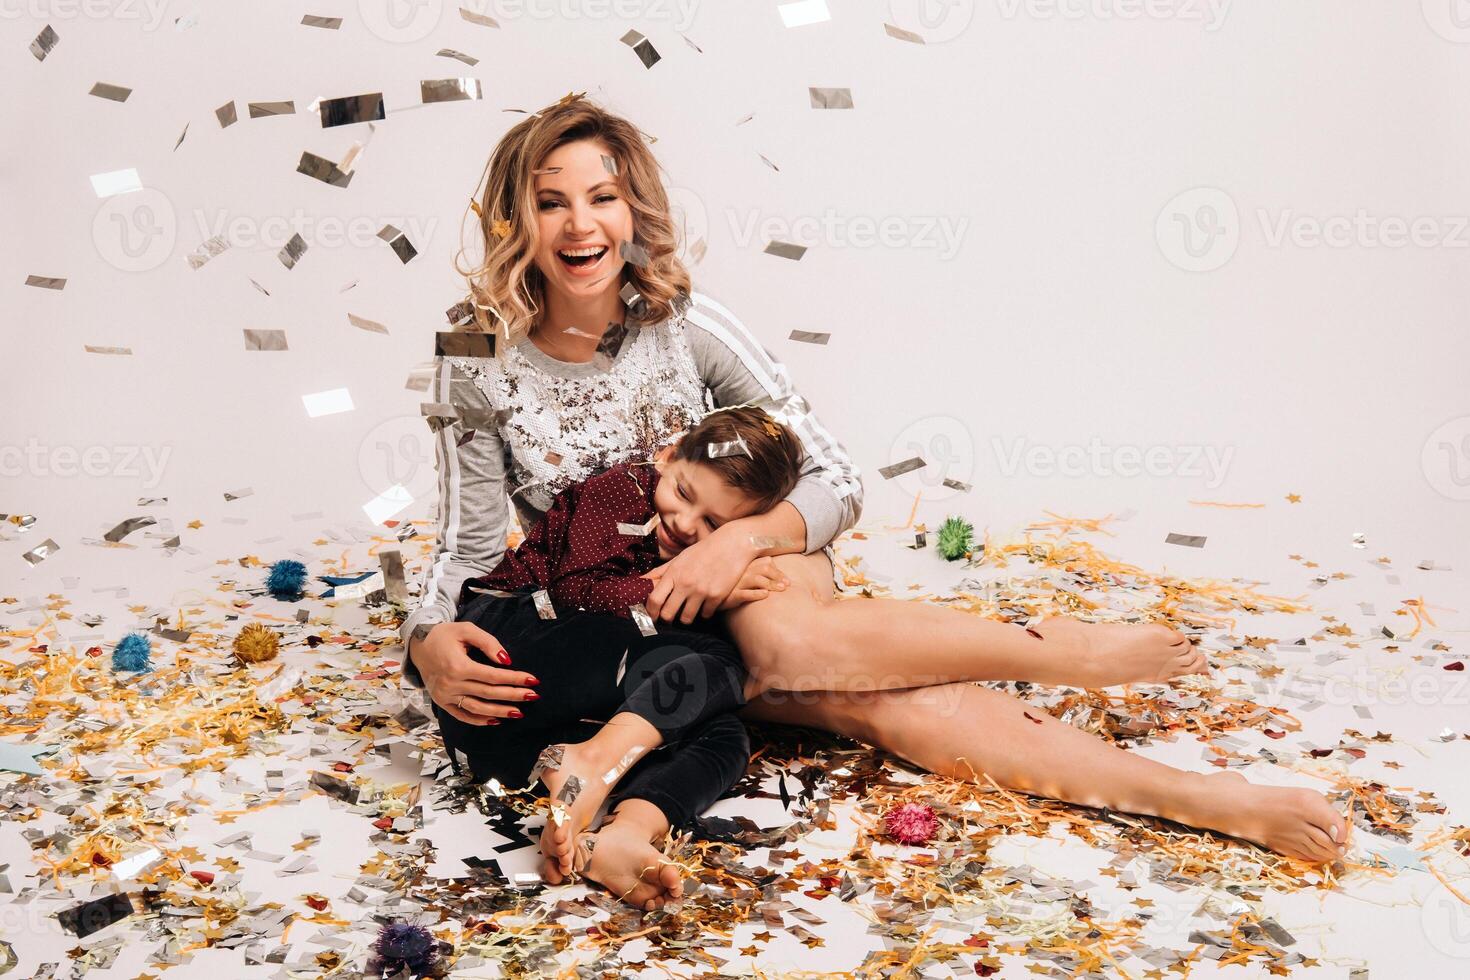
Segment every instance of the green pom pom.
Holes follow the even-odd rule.
[[[953,561],[964,557],[975,549],[973,525],[956,515],[946,519],[939,529],[937,547],[939,553],[946,561]]]

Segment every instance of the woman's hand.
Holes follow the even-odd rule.
[[[645,605],[652,617],[670,622],[676,619],[687,625],[699,616],[710,616],[717,612],[738,585],[757,554],[748,531],[743,532],[732,522],[685,549],[659,568],[654,589]]]
[[[719,607],[721,611],[732,609],[744,604],[766,598],[772,592],[784,591],[789,582],[777,567],[773,557],[761,557],[751,562],[734,589]]]
[[[478,648],[489,658],[505,666],[511,663],[509,655],[492,635],[470,622],[447,622],[434,625],[423,638],[411,643],[411,658],[434,702],[459,721],[476,726],[500,724],[501,719],[519,717],[514,703],[538,698],[532,689],[539,680],[524,672],[481,664],[470,657],[470,648]]]

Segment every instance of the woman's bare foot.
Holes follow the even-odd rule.
[[[552,745],[543,757],[540,780],[547,787],[553,809],[541,834],[540,850],[544,857],[541,873],[544,880],[551,884],[559,884],[573,870],[573,840],[589,826],[614,785],[603,777],[619,760],[609,760],[589,742]]]
[[[1062,683],[1091,689],[1129,683],[1162,683],[1179,676],[1207,672],[1207,659],[1182,634],[1162,624],[1126,624],[1092,623],[1069,617],[1053,617],[1044,620],[1029,631],[1045,642],[1058,645],[1065,649],[1069,674],[1075,670],[1075,679],[1067,679]]]
[[[1248,840],[1286,856],[1312,862],[1331,862],[1345,854],[1349,831],[1349,824],[1322,794],[1308,789],[1263,786],[1251,783],[1238,773],[1201,774],[1198,811],[1175,817],[1183,822]]]
[[[652,845],[647,830],[630,820],[620,820],[615,817],[609,819],[595,835],[583,835],[578,848],[579,855],[585,854],[585,865],[579,869],[587,878],[600,884],[621,900],[645,911],[651,911],[682,897],[683,888],[678,866],[665,860],[662,853]],[[595,840],[595,846],[588,850],[584,843]]]

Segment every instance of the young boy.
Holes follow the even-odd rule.
[[[536,695],[493,736],[435,708],[447,744],[467,757],[476,780],[494,778],[513,786],[539,777],[553,798],[552,815],[542,836],[543,876],[554,883],[576,869],[642,906],[661,905],[661,895],[678,895],[678,879],[648,882],[640,863],[659,863],[646,836],[640,845],[622,835],[639,820],[657,830],[686,821],[710,806],[743,774],[749,758],[748,738],[734,711],[744,705],[746,672],[735,647],[716,630],[653,624],[642,604],[654,588],[658,566],[723,523],[767,510],[786,496],[798,480],[803,453],[797,437],[759,408],[741,407],[713,412],[649,463],[621,463],[560,493],[520,546],[507,554],[491,574],[466,582],[460,598],[461,618],[473,621],[500,641],[515,668],[533,674],[539,681]],[[779,582],[771,563],[756,562],[728,598],[724,609],[762,598]],[[611,823],[621,834],[582,835],[618,783]]]

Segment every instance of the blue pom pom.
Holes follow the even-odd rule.
[[[277,598],[294,600],[301,597],[307,574],[306,565],[294,560],[281,560],[272,565],[266,584],[268,591]]]
[[[404,922],[390,922],[383,926],[373,946],[376,955],[368,965],[369,972],[377,976],[392,976],[406,969],[414,977],[434,976],[438,969],[438,941],[426,928]]]
[[[118,671],[141,672],[150,670],[151,641],[145,633],[135,632],[127,635],[118,643],[113,652],[112,659],[113,669]]]

